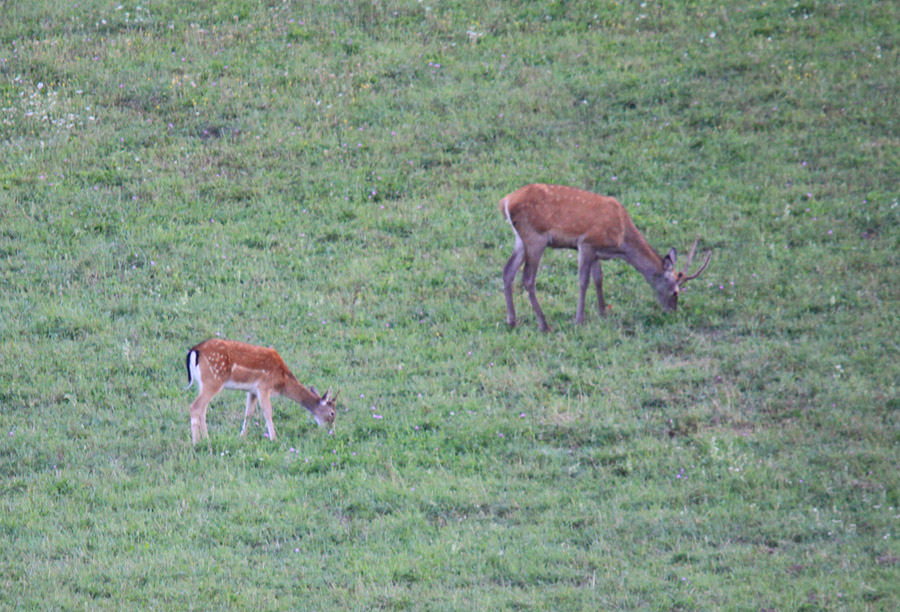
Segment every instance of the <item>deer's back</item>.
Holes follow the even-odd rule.
[[[570,187],[556,185],[532,184],[518,189],[501,200],[501,208],[514,228],[524,239],[530,235],[543,237],[553,246],[576,246],[578,241],[583,240],[600,247],[614,247],[620,245],[631,222],[623,206],[614,198]]]

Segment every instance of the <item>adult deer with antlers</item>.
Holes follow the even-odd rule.
[[[519,268],[524,264],[522,280],[542,332],[550,329],[536,297],[535,284],[539,264],[545,248],[570,248],[578,251],[579,299],[575,319],[578,324],[583,324],[586,291],[592,277],[595,284],[600,316],[606,316],[606,307],[603,296],[601,260],[623,259],[640,272],[654,289],[660,305],[667,312],[675,311],[681,286],[702,274],[710,261],[711,251],[707,253],[704,263],[693,275],[688,272],[699,238],[693,242],[683,271],[675,272],[676,251],[673,247],[664,258],[657,254],[634,225],[624,207],[614,198],[560,185],[531,184],[512,192],[500,201],[501,210],[512,227],[515,235],[514,251],[503,269],[504,292],[507,306],[507,321],[510,326],[517,324],[513,299],[513,283]]]
[[[333,422],[335,417],[336,396],[330,388],[324,396],[319,396],[313,387],[308,388],[301,384],[288,368],[281,356],[273,349],[222,339],[210,339],[195,346],[188,351],[186,361],[188,373],[188,389],[197,381],[200,393],[190,406],[192,440],[194,444],[201,438],[207,437],[206,411],[209,403],[223,388],[247,391],[245,416],[240,436],[246,435],[248,421],[253,415],[257,402],[261,405],[266,422],[268,437],[274,441],[276,437],[270,400],[271,395],[284,396],[304,406],[312,415],[320,427]]]

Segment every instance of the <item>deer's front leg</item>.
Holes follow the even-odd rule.
[[[270,399],[270,394],[266,392],[261,391],[258,396],[260,406],[261,406],[266,423],[269,440],[274,441],[276,438],[275,430],[273,420],[273,411]]]
[[[595,284],[598,303],[598,309],[601,317],[606,317],[607,314],[606,307],[603,295],[602,284],[603,277],[600,257],[596,257],[591,267],[591,273]]]
[[[255,394],[248,391],[247,395],[245,415],[240,435],[244,437],[247,431],[247,425],[254,413],[257,402],[257,398]]]

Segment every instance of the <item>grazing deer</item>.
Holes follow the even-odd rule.
[[[705,261],[695,274],[686,275],[699,239],[695,240],[683,271],[675,273],[676,252],[673,247],[665,257],[660,257],[635,227],[625,209],[616,199],[570,187],[555,185],[531,184],[512,192],[500,201],[501,210],[511,225],[515,234],[514,252],[503,268],[504,291],[507,307],[507,320],[509,327],[517,324],[513,300],[513,283],[518,270],[524,264],[522,280],[542,332],[550,329],[536,297],[535,282],[539,264],[545,248],[569,248],[578,250],[579,298],[575,320],[579,324],[583,324],[586,289],[592,276],[595,283],[600,316],[607,315],[603,296],[601,260],[623,259],[639,271],[656,292],[657,299],[666,312],[676,311],[679,290],[686,282],[699,276],[709,264],[711,251],[707,253]]]
[[[330,388],[322,398],[312,387],[308,388],[299,382],[275,350],[230,340],[210,339],[195,346],[188,351],[186,361],[189,382],[188,389],[197,381],[199,388],[199,395],[190,405],[192,441],[195,445],[199,439],[208,437],[206,418],[207,405],[223,388],[243,390],[247,392],[245,416],[240,435],[246,435],[248,421],[253,415],[257,402],[261,405],[266,422],[269,439],[275,440],[276,436],[272,416],[271,395],[281,395],[303,405],[313,416],[320,427],[335,420],[336,397]]]

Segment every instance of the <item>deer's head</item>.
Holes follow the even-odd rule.
[[[676,251],[673,247],[662,260],[662,273],[652,282],[656,291],[657,299],[665,312],[674,312],[677,308],[678,298],[681,288],[686,282],[698,277],[706,269],[711,257],[711,251],[707,252],[704,262],[694,274],[687,275],[699,240],[699,236],[694,242],[687,257],[684,268],[680,271],[675,272]]]
[[[317,423],[320,427],[334,422],[336,413],[336,400],[339,393],[334,393],[330,387],[326,392],[324,396],[319,397],[317,404],[310,410]],[[309,390],[318,395],[318,394],[312,386]]]

